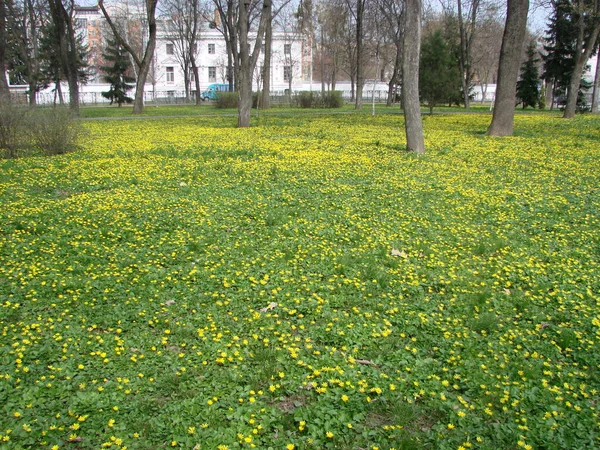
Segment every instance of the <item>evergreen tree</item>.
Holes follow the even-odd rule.
[[[129,90],[133,89],[134,85],[128,83],[133,83],[136,79],[126,74],[130,70],[131,64],[128,55],[123,47],[115,40],[107,40],[108,45],[103,54],[104,59],[108,62],[112,62],[112,65],[100,67],[105,74],[102,79],[106,82],[111,84],[108,92],[102,92],[102,96],[110,100],[111,106],[115,101],[120,108],[123,103],[132,103],[134,100],[126,95]]]
[[[553,98],[563,108],[565,103],[567,91],[575,65],[577,34],[576,22],[579,18],[574,10],[571,0],[556,0],[552,3],[554,8],[546,33],[544,49],[546,54],[542,56],[544,68],[542,76],[553,90]],[[586,109],[585,92],[589,87],[589,83],[582,78],[578,92],[577,103],[579,112]]]
[[[431,114],[435,105],[444,102],[452,102],[460,94],[461,84],[460,74],[457,67],[450,47],[444,38],[440,30],[436,30],[423,39],[421,51],[419,86],[421,99],[427,102]]]
[[[521,71],[521,78],[517,83],[517,98],[522,105],[524,110],[528,105],[534,108],[539,104],[540,95],[539,86],[540,82],[537,65],[539,58],[537,58],[537,51],[535,43],[532,41],[528,46],[526,51],[527,59],[522,66]]]

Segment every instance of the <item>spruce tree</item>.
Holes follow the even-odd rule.
[[[115,40],[109,40],[106,41],[108,45],[103,54],[103,58],[108,62],[112,62],[112,65],[103,66],[101,69],[105,74],[102,78],[105,82],[110,83],[110,89],[106,92],[102,92],[102,96],[110,100],[110,104],[117,103],[120,108],[123,103],[132,103],[134,100],[126,95],[129,90],[133,89],[134,85],[128,83],[132,83],[136,80],[127,74],[131,67],[131,63],[128,55],[123,47]]]
[[[529,106],[534,108],[538,105],[540,96],[539,87],[540,82],[537,65],[539,61],[537,57],[537,51],[535,43],[532,41],[528,46],[526,51],[527,59],[522,66],[521,71],[521,78],[517,83],[517,98],[522,105],[523,109]]]
[[[544,49],[546,54],[542,56],[544,68],[542,76],[550,85],[554,92],[553,97],[558,102],[559,106],[564,107],[567,91],[575,65],[577,34],[576,22],[578,17],[570,0],[555,0],[553,4],[553,11],[546,33]],[[579,112],[586,109],[585,91],[589,88],[589,83],[582,78],[577,99],[577,105]]]
[[[435,105],[444,102],[452,103],[460,94],[461,86],[460,74],[453,58],[452,50],[439,29],[424,38],[422,43],[420,65],[420,75],[419,79],[420,95],[421,99],[427,102],[432,114]]]

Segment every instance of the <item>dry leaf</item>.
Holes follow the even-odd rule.
[[[364,365],[371,365],[377,367],[379,367],[379,365],[369,360],[355,359],[355,362]]]
[[[394,247],[391,251],[391,256],[398,257],[406,258],[408,257],[407,253],[402,250],[402,251],[399,250],[395,248]]]
[[[274,302],[272,302],[267,306],[265,307],[260,309],[259,312],[263,313],[271,310],[278,306],[278,303]]]
[[[170,299],[172,300],[167,300],[165,303],[166,306],[169,306],[175,304],[175,300],[174,300]]]
[[[511,291],[508,289],[506,288],[503,290],[506,295],[511,295]]]

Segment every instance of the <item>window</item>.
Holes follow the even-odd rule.
[[[284,54],[287,55],[291,55],[291,44],[284,44]]]
[[[174,67],[167,67],[166,70],[166,79],[167,83],[174,83]]]
[[[174,45],[171,43],[167,43],[166,46],[166,54],[169,55],[173,55],[174,53]]]
[[[291,81],[292,77],[292,67],[290,66],[284,66],[283,70],[284,80],[286,82],[287,82]]]
[[[209,43],[208,46],[208,53],[211,54],[215,54],[215,44],[213,43]]]
[[[208,74],[209,82],[215,82],[216,80],[216,67],[208,67]]]

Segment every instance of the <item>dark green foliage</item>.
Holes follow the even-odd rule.
[[[307,109],[310,108],[341,108],[344,104],[341,91],[332,91],[321,93],[309,91],[302,91],[295,95],[293,100],[294,104],[301,108]]]
[[[238,104],[239,96],[238,92],[217,92],[216,94],[215,107],[221,109],[237,108]]]
[[[517,98],[524,108],[530,106],[534,108],[539,104],[540,98],[540,88],[539,90],[540,81],[538,73],[537,63],[539,59],[537,56],[537,49],[534,41],[532,41],[528,46],[526,51],[527,59],[522,66],[521,71],[521,77],[517,84]]]
[[[546,33],[544,49],[546,54],[542,56],[544,66],[543,79],[553,84],[555,101],[563,107],[566,100],[566,91],[571,79],[575,64],[577,37],[577,22],[580,17],[569,0],[558,0],[553,2],[554,8]],[[589,82],[581,80],[577,101],[578,111],[586,110],[585,92],[589,87]],[[591,32],[587,28],[586,33]]]
[[[440,31],[436,30],[424,38],[421,50],[421,57],[419,79],[420,98],[428,104],[431,112],[436,104],[449,102],[452,103],[455,98],[460,95],[461,84],[460,79],[460,74],[457,67],[450,47]]]
[[[134,87],[131,83],[136,80],[128,75],[131,65],[129,58],[124,48],[115,40],[107,40],[108,45],[103,54],[105,60],[112,63],[112,65],[102,67],[101,70],[106,74],[102,77],[105,82],[110,83],[110,89],[106,92],[102,92],[102,96],[110,100],[110,103],[117,103],[120,108],[123,103],[132,103],[133,99],[127,96],[127,92]]]

